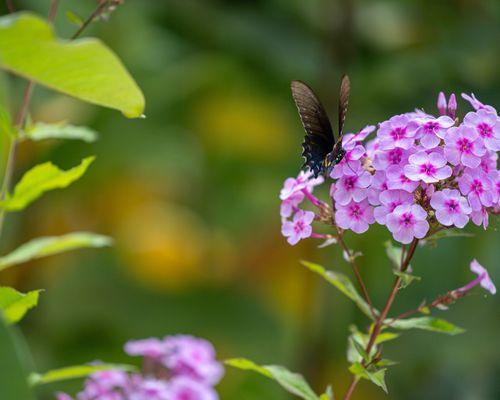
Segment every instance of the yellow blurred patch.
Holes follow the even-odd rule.
[[[193,112],[194,126],[207,147],[208,146],[214,151],[239,156],[273,160],[288,154],[291,148],[290,132],[295,132],[295,128],[290,124],[288,116],[279,105],[263,97],[253,96],[243,93],[235,94],[214,94],[204,97]]]

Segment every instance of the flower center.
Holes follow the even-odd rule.
[[[304,222],[301,220],[300,220],[295,223],[294,228],[295,233],[298,234],[302,232],[304,230],[305,226]]]
[[[399,165],[402,160],[403,151],[399,148],[396,148],[388,152],[387,157],[389,164],[394,165]]]
[[[473,182],[471,185],[471,189],[474,193],[478,195],[484,192],[482,182],[476,179]]]
[[[357,220],[359,220],[363,214],[363,211],[359,205],[355,204],[354,205],[350,207],[350,214],[351,218],[353,218]]]
[[[356,181],[357,181],[357,177],[353,176],[348,176],[350,177],[346,177],[344,181],[344,186],[346,190],[350,190],[354,189]]]
[[[405,226],[403,227],[408,228],[414,225],[415,222],[413,214],[409,213],[405,213],[401,215],[400,220],[400,225]]]
[[[457,141],[457,147],[460,152],[468,154],[471,153],[473,145],[473,143],[469,141],[469,140],[465,138],[462,138]]]
[[[427,164],[422,164],[420,167],[420,173],[430,176],[434,175],[436,171],[436,168],[430,163],[425,163]]]
[[[493,135],[493,131],[492,127],[485,123],[481,123],[477,125],[477,130],[481,137],[486,138],[491,138]]]
[[[459,204],[456,200],[452,199],[445,201],[445,205],[450,213],[456,213],[460,212],[460,208]]]
[[[406,128],[404,127],[396,127],[391,131],[391,135],[393,139],[397,141],[398,140],[405,138],[406,130]]]
[[[430,121],[425,124],[423,128],[425,134],[434,134],[440,127],[439,123],[432,121]]]

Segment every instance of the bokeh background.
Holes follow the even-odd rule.
[[[18,176],[37,162],[52,160],[64,167],[76,165],[82,157],[96,153],[98,159],[84,178],[67,190],[48,194],[22,214],[8,216],[5,240],[0,245],[4,253],[32,237],[86,229],[114,236],[116,243],[112,249],[82,251],[45,259],[1,274],[1,281],[22,290],[45,288],[38,308],[21,323],[37,371],[94,360],[132,362],[121,349],[127,339],[181,333],[200,335],[214,342],[221,359],[241,355],[262,363],[283,364],[304,374],[319,392],[330,381],[340,397],[350,382],[345,355],[349,323],[364,328],[367,322],[347,299],[298,264],[302,258],[351,274],[337,247],[318,249],[312,240],[290,248],[281,236],[278,193],[285,178],[296,174],[301,164],[300,147],[303,132],[288,90],[290,79],[302,79],[315,88],[334,116],[339,77],[344,71],[351,75],[352,89],[347,127],[350,132],[420,106],[433,112],[438,91],[473,92],[483,101],[500,107],[500,2],[493,0],[415,1],[383,0],[126,0],[108,22],[95,23],[86,33],[103,39],[123,60],[143,90],[147,100],[146,120],[127,120],[117,112],[101,109],[37,87],[32,108],[32,119],[52,122],[64,119],[89,126],[100,132],[100,140],[93,144],[55,141],[21,145],[17,166]],[[410,332],[385,347],[386,357],[402,362],[391,370],[387,378],[391,399],[500,400],[500,299],[477,292],[445,312],[437,313],[469,331],[464,335],[450,337],[424,332]],[[490,269],[494,281],[500,284],[498,221],[493,221],[490,231],[469,227],[475,237],[442,240],[437,248],[420,248],[414,262],[415,273],[424,279],[402,293],[394,309],[401,312],[471,280],[468,264],[474,256]],[[365,254],[359,261],[376,304],[382,303],[393,279],[381,245],[389,238],[387,231],[374,226],[367,235],[346,237],[351,245]],[[258,400],[289,398],[273,383],[251,373],[229,370],[219,389],[222,399]],[[96,5],[92,0],[64,0],[55,23],[59,36],[68,37],[75,29],[64,15],[68,9],[86,17]],[[362,383],[354,399],[383,399],[388,397],[370,383]],[[49,1],[15,1],[19,8],[33,9],[45,15]],[[50,399],[55,389],[77,390],[79,381],[41,389],[39,398]],[[14,103],[19,100],[24,83],[10,78],[10,90]],[[459,114],[468,109],[461,101]]]

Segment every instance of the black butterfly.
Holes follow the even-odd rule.
[[[348,105],[350,86],[350,82],[348,76],[344,75],[341,82],[340,89],[338,111],[338,138],[335,140],[332,128],[326,112],[324,108],[310,87],[300,81],[295,80],[291,82],[292,95],[296,105],[304,128],[306,133],[302,146],[303,150],[301,155],[306,159],[303,167],[307,166],[313,173],[316,178],[320,174],[325,176],[329,175],[332,168],[342,160],[345,155],[345,151],[342,147],[342,139],[344,123]]]

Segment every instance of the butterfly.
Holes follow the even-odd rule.
[[[342,146],[343,129],[348,106],[350,87],[350,81],[348,75],[343,75],[340,87],[338,111],[338,138],[336,139],[326,112],[324,108],[311,88],[303,82],[297,80],[291,81],[291,89],[293,98],[298,110],[302,124],[306,132],[302,146],[303,149],[302,154],[305,160],[303,167],[308,167],[313,173],[316,178],[319,175],[328,176],[335,165],[342,161],[345,155],[345,151]]]

